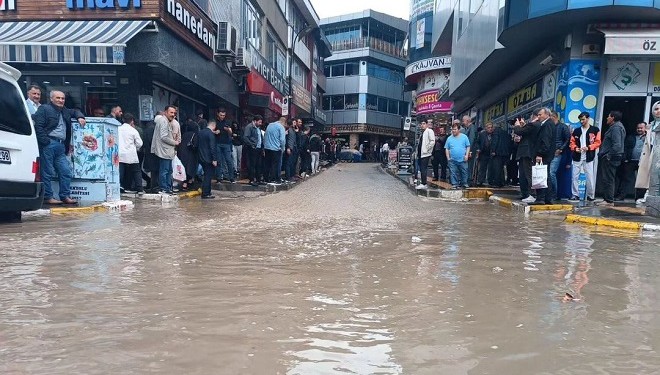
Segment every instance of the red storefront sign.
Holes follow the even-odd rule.
[[[454,102],[448,101],[444,101],[442,102],[438,101],[438,92],[439,91],[435,90],[419,93],[416,97],[416,114],[427,114],[441,112],[450,112]]]
[[[276,89],[263,77],[253,68],[247,76],[247,90],[249,94],[269,97],[269,103],[268,108],[274,112],[281,114],[284,103],[284,96]]]

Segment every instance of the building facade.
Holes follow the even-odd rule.
[[[480,124],[490,121],[504,125],[529,114],[534,107],[545,105],[557,109],[564,122],[574,127],[579,126],[578,115],[583,111],[589,112],[597,126],[602,126],[609,110],[623,111],[623,122],[630,133],[638,122],[649,120],[651,104],[660,98],[660,0],[439,0],[436,5],[432,43],[433,53],[440,56],[451,54],[452,62],[449,96],[454,102],[454,111],[461,113],[478,114]]]
[[[332,48],[332,56],[325,60],[325,75],[327,79],[327,90],[323,100],[323,107],[328,117],[329,125],[324,128],[324,133],[344,139],[352,149],[357,149],[361,143],[367,150],[388,140],[401,138],[403,118],[409,114],[410,95],[404,95],[404,72],[407,62],[405,43],[408,25],[408,21],[370,10],[321,20],[321,28],[328,39]]]
[[[453,104],[448,98],[451,56],[433,56],[431,45],[433,28],[434,0],[411,0],[408,48],[409,61],[405,71],[406,88],[411,91],[412,102],[411,115],[413,123],[425,120],[432,119],[435,126],[445,126],[451,121],[451,112]]]
[[[151,121],[156,113],[170,103],[179,107],[179,119],[184,120],[200,112],[210,119],[216,108],[225,107],[231,118],[241,121],[246,114],[260,113],[271,119],[288,112],[312,122],[324,117],[322,112],[315,116],[319,89],[323,91],[322,60],[331,52],[318,26],[318,17],[308,0],[145,0],[120,1],[66,0],[41,4],[15,0],[11,9],[0,12],[0,60],[15,66],[23,72],[22,85],[38,84],[47,92],[57,89],[66,92],[68,106],[79,108],[89,115],[101,109],[107,114],[112,106],[121,105],[125,112],[137,113],[142,121]],[[299,47],[293,44],[294,33],[305,28],[305,33],[297,34]],[[295,104],[288,109],[289,95]]]

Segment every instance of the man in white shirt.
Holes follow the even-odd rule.
[[[27,98],[25,101],[28,107],[30,115],[34,115],[41,104],[40,102],[41,94],[41,88],[34,84],[33,84],[28,87],[27,94]]]
[[[138,132],[135,128],[135,117],[129,113],[123,114],[124,122],[119,128],[119,167],[121,190],[128,193],[138,192],[139,194],[143,193],[141,170],[138,155],[138,150],[142,147],[143,142]]]

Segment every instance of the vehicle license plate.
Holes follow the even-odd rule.
[[[4,149],[0,149],[0,163],[7,164],[11,164],[11,156],[9,150]]]

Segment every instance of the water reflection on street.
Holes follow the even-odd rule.
[[[487,204],[453,203],[417,198],[403,185],[369,165],[339,165],[288,192],[248,200],[183,201],[166,208],[151,203],[139,204],[131,212],[31,219],[21,224],[0,226],[0,373],[7,374],[217,374],[345,374],[591,374],[595,373],[654,374],[660,366],[660,306],[658,299],[660,249],[654,236],[599,230],[563,223],[560,216],[541,214],[528,218]]]

